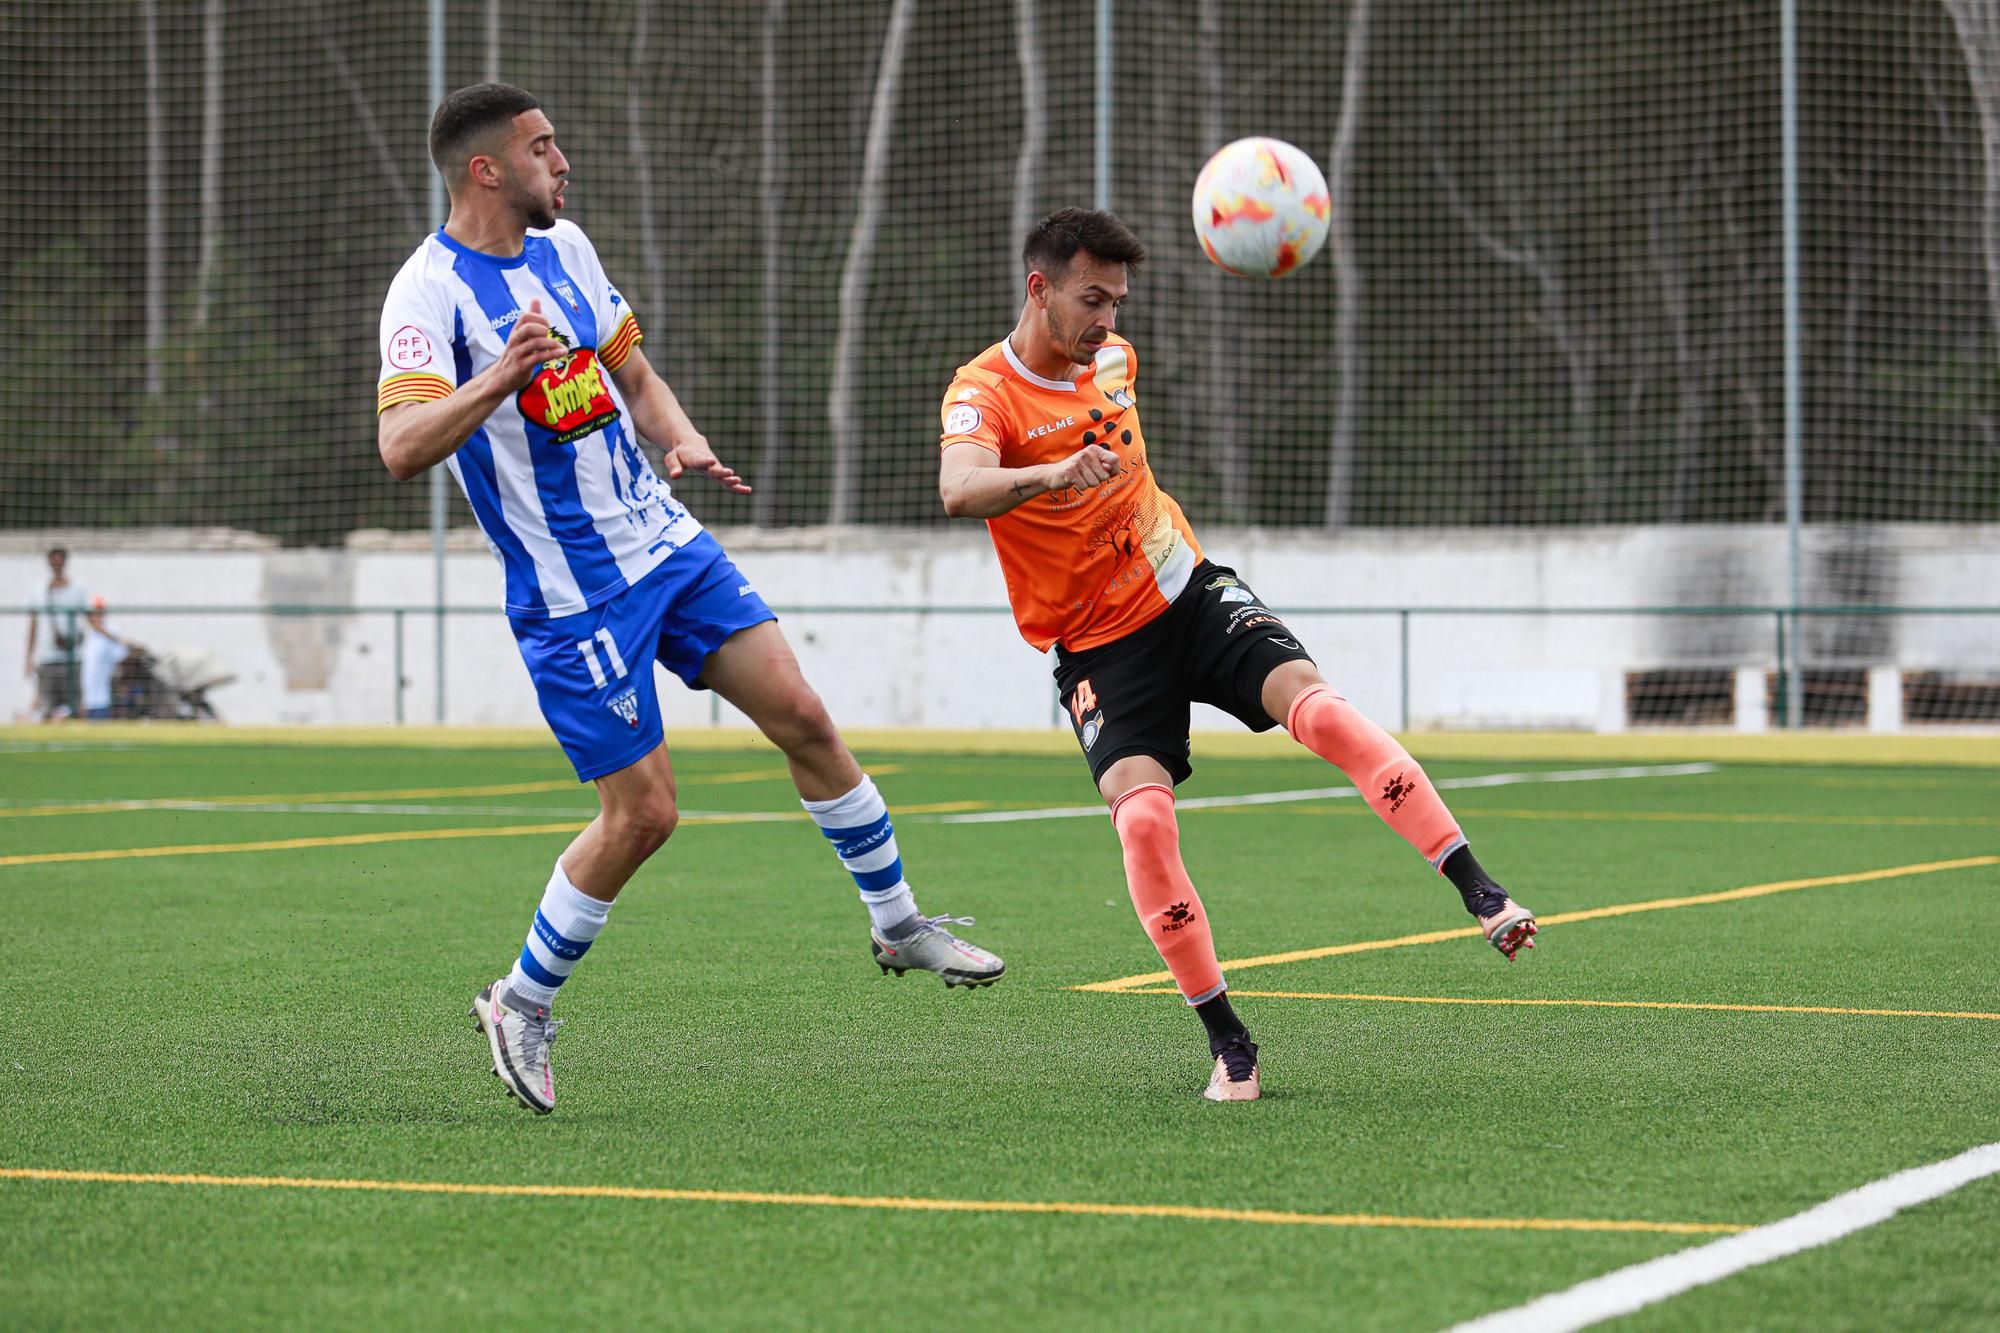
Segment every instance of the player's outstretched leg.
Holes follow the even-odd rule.
[[[1533,912],[1515,903],[1476,860],[1461,829],[1421,767],[1397,741],[1321,680],[1308,662],[1290,662],[1272,672],[1264,691],[1266,706],[1296,740],[1347,775],[1378,815],[1455,885],[1489,942],[1511,962],[1522,948],[1532,948],[1537,928]]]
[[[852,878],[871,920],[871,954],[884,973],[898,977],[913,969],[939,974],[947,987],[979,988],[999,980],[1006,969],[1000,957],[955,935],[948,926],[974,924],[970,917],[924,916],[906,880],[890,814],[872,780],[861,769],[797,665],[796,659],[775,623],[766,622],[735,633],[706,661],[701,680],[746,714],[784,753],[802,802]]]
[[[1216,1101],[1254,1101],[1261,1095],[1256,1045],[1230,1005],[1205,909],[1188,875],[1180,854],[1173,796],[1166,771],[1153,760],[1136,756],[1119,760],[1107,770],[1100,786],[1111,799],[1111,819],[1120,839],[1130,896],[1141,922],[1184,997],[1204,1023],[1215,1064],[1203,1096]],[[1157,776],[1158,781],[1132,781]]]
[[[550,1050],[562,1022],[550,1016],[557,994],[604,927],[616,895],[640,864],[666,841],[677,821],[671,769],[663,747],[627,768],[596,781],[604,809],[558,859],[511,972],[479,991],[469,1013],[488,1040],[494,1073],[517,1101],[537,1114],[551,1114],[556,1102]]]

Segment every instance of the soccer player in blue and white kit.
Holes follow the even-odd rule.
[[[428,146],[451,196],[450,219],[410,257],[392,283],[382,316],[377,442],[387,468],[402,481],[444,462],[458,481],[505,572],[505,609],[548,722],[582,780],[595,782],[603,809],[557,860],[513,970],[478,993],[471,1013],[488,1038],[495,1071],[522,1105],[546,1115],[555,1104],[548,1049],[559,1024],[549,1013],[558,990],[599,933],[621,888],[675,829],[676,784],[664,742],[652,663],[729,700],[783,751],[803,803],[853,877],[870,915],[872,954],[885,971],[932,970],[949,985],[988,985],[1003,974],[1002,960],[948,932],[949,917],[923,917],[904,879],[888,811],[803,677],[773,614],[716,542],[656,475],[639,448],[640,435],[663,447],[668,478],[698,473],[739,494],[751,488],[719,458],[642,353],[638,323],[578,226],[559,220],[568,169],[548,118],[525,90],[491,82],[452,92],[434,112]]]

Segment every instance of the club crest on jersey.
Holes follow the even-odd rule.
[[[625,722],[629,728],[637,730],[639,723],[639,707],[635,688],[629,687],[607,700],[606,706]]]
[[[553,291],[569,305],[573,311],[581,311],[573,287],[568,282],[558,281],[553,284]]]
[[[517,404],[524,418],[553,433],[555,443],[567,444],[600,430],[617,420],[621,414],[611,399],[605,380],[605,372],[594,348],[582,347],[543,364],[517,397]],[[550,335],[569,348],[570,338],[553,328]]]

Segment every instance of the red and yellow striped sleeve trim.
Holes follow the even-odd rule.
[[[391,376],[381,382],[378,388],[377,415],[389,407],[407,402],[433,401],[447,397],[455,390],[454,382],[429,372],[409,372]]]
[[[600,360],[611,372],[616,372],[629,357],[632,351],[644,338],[633,313],[627,311],[612,335],[599,349]]]

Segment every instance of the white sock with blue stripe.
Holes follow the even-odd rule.
[[[900,925],[918,913],[914,897],[905,879],[888,810],[873,781],[864,774],[859,785],[841,797],[826,801],[801,801],[835,849],[842,864],[850,872],[877,931]]]
[[[575,888],[558,859],[520,955],[505,985],[518,999],[546,1007],[551,1006],[557,992],[603,928],[613,903],[594,898]]]

